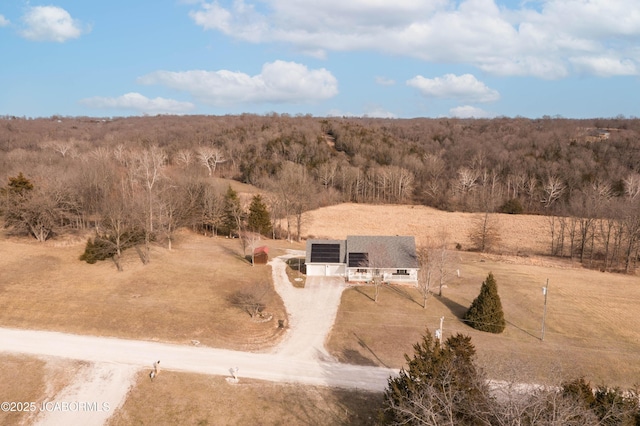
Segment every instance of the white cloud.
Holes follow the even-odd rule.
[[[154,99],[150,99],[138,93],[132,92],[116,98],[104,97],[94,97],[81,100],[80,103],[91,108],[110,109],[119,109],[134,110],[143,113],[155,114],[166,113],[184,113],[195,109],[195,105],[189,102],[184,102],[158,97]]]
[[[591,74],[603,77],[608,77],[618,75],[638,75],[638,64],[631,60],[627,59],[600,57],[579,57],[570,59],[576,69],[585,73],[586,74]]]
[[[379,118],[397,118],[397,115],[393,113],[386,110],[379,106],[369,106],[365,108],[364,117]]]
[[[423,96],[427,97],[444,98],[464,100],[470,102],[490,102],[497,101],[500,97],[499,93],[495,90],[491,89],[470,74],[466,74],[459,76],[452,74],[447,74],[442,77],[437,77],[433,79],[429,79],[419,75],[407,81],[407,85],[417,88]]]
[[[234,0],[229,7],[217,1],[201,3],[189,14],[196,24],[208,30],[218,31],[230,37],[254,43],[288,43],[300,51],[322,58],[330,51],[372,50],[390,54],[414,57],[433,62],[469,64],[488,72],[503,75],[529,75],[547,79],[562,78],[575,71],[603,73],[601,69],[584,67],[570,59],[577,57],[612,60],[611,65],[603,72],[612,75],[626,74],[633,68],[636,74],[640,73],[640,57],[633,53],[640,36],[640,3],[636,0],[543,0],[532,2],[521,2],[517,9],[512,3],[500,0],[399,0],[391,2],[380,0],[326,0],[315,2],[304,0]],[[615,61],[629,64],[621,67],[615,65]]]
[[[310,70],[304,65],[293,62],[277,61],[264,64],[260,74],[253,76],[244,73],[225,70],[213,71],[194,70],[181,72],[157,71],[139,78],[138,82],[142,84],[160,84],[170,88],[188,92],[197,99],[205,103],[219,106],[246,103],[277,103],[290,102],[294,103],[315,101],[331,98],[338,93],[337,80],[330,72],[323,68],[314,70]]]
[[[380,85],[386,86],[390,86],[395,85],[396,82],[392,79],[391,79],[384,77],[378,76],[376,77],[375,78],[375,82]]]
[[[4,16],[0,14],[0,27],[8,26],[10,23],[10,21],[4,17]]]
[[[40,41],[45,41],[64,42],[70,39],[78,38],[83,32],[81,25],[78,21],[74,20],[68,12],[60,7],[52,6],[36,6],[30,7],[22,19],[26,27],[21,31],[21,35],[29,40]]]
[[[456,107],[449,110],[450,116],[458,118],[490,118],[495,116],[495,115],[484,110],[473,106],[466,105],[464,106]]]

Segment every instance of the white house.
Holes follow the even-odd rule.
[[[416,253],[415,238],[411,236],[347,236],[347,240],[329,240],[311,239],[306,242],[306,268],[308,276],[335,276],[344,277],[346,281],[355,282],[368,282],[377,276],[387,283],[416,283],[418,279],[418,272],[419,266]]]

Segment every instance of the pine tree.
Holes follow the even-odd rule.
[[[390,378],[385,392],[381,422],[385,424],[450,424],[465,425],[488,424],[483,417],[489,402],[489,391],[483,374],[474,364],[475,350],[470,337],[459,334],[450,337],[441,346],[432,336],[428,329],[421,342],[415,344],[413,358],[405,355],[408,368],[402,368],[398,376]]]
[[[222,232],[232,236],[234,232],[240,231],[244,215],[237,192],[229,186],[224,198],[223,220]]]
[[[258,193],[253,198],[249,208],[249,213],[247,219],[247,225],[249,230],[267,236],[269,236],[272,230],[271,219],[267,207]]]
[[[463,320],[472,327],[478,330],[494,333],[501,333],[504,329],[506,324],[500,299],[497,288],[497,284],[492,273],[489,273],[486,280],[483,283],[479,295],[472,303]]]

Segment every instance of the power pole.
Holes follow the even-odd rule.
[[[439,329],[436,330],[435,335],[439,345],[441,345],[442,341],[443,333],[443,325],[444,317],[441,317],[440,320],[440,325]]]
[[[545,323],[547,308],[547,299],[548,293],[549,279],[547,279],[545,288],[544,286],[543,288],[544,302],[544,306],[542,322],[541,337],[541,341],[544,341],[545,329]]]

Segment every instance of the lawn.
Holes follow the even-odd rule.
[[[86,334],[186,343],[196,339],[204,345],[241,350],[261,349],[276,344],[281,334],[276,321],[261,323],[251,321],[249,315],[229,303],[230,294],[258,282],[271,282],[271,268],[267,265],[252,266],[245,260],[239,240],[218,237],[210,238],[184,231],[179,235],[173,251],[160,247],[154,247],[149,265],[141,265],[134,250],[124,253],[124,272],[117,272],[110,260],[91,265],[77,260],[84,248],[83,240],[68,242],[52,241],[43,244],[24,240],[0,239],[0,268],[2,275],[0,286],[0,326],[40,329]],[[281,298],[272,290],[266,297],[266,311],[276,318],[282,318],[286,315]],[[273,253],[283,253],[282,249],[292,245],[279,241],[268,241]]]
[[[331,352],[344,362],[393,367],[401,367],[404,362],[404,354],[413,352],[412,345],[419,340],[427,328],[433,333],[444,316],[444,337],[460,333],[470,335],[477,350],[478,359],[490,378],[556,384],[559,380],[584,376],[595,384],[608,384],[629,387],[640,383],[640,317],[636,314],[640,301],[640,284],[637,277],[597,272],[571,266],[555,267],[532,265],[474,253],[459,253],[458,265],[462,276],[452,278],[440,297],[431,295],[424,310],[421,305],[422,298],[416,289],[405,287],[383,287],[377,304],[373,302],[373,287],[354,287],[344,293],[335,326],[328,343]],[[481,284],[490,271],[495,275],[507,323],[506,331],[498,335],[476,331],[462,322],[461,317],[479,292]],[[542,289],[549,278],[549,287],[544,341],[540,340],[544,303]]]

